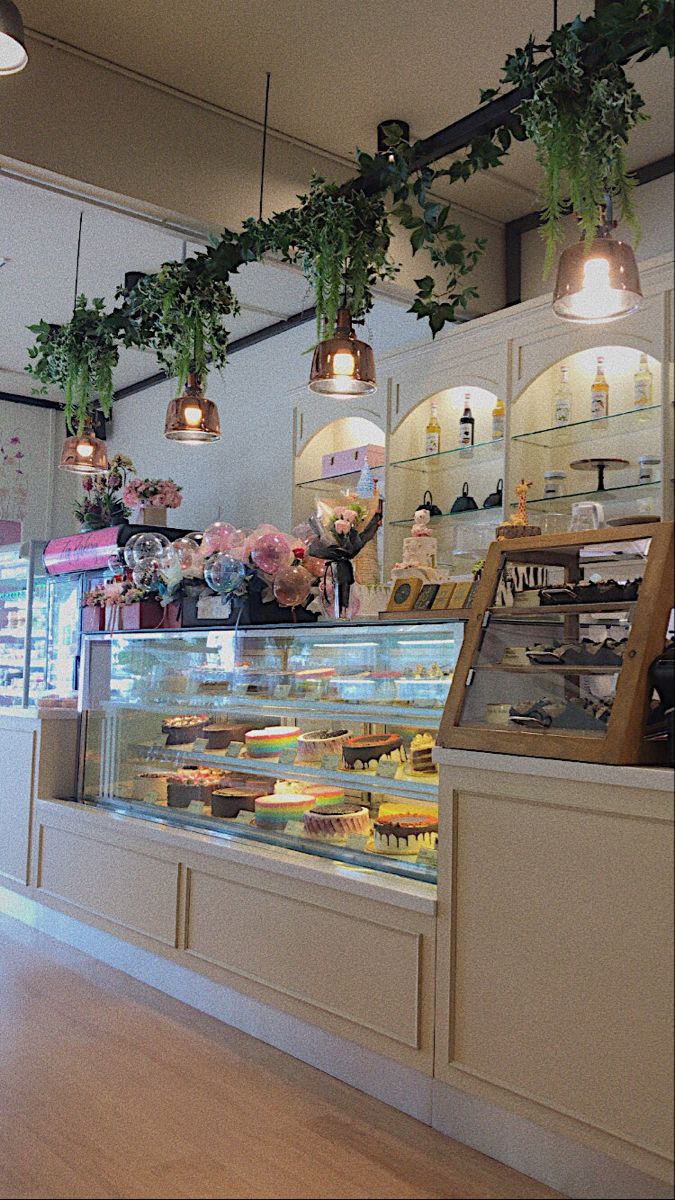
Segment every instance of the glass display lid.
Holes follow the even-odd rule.
[[[463,636],[462,622],[432,621],[323,623],[309,627],[285,626],[86,636],[82,700],[85,713],[80,798],[130,813],[243,838],[435,883],[436,879],[438,773],[431,756]]]
[[[439,739],[447,747],[611,763],[659,762],[665,747],[666,712],[650,678],[650,666],[664,648],[672,606],[672,524],[651,523],[546,537],[516,537],[494,543],[487,558]]]

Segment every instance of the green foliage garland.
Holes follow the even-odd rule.
[[[85,295],[78,295],[71,320],[62,326],[51,325],[43,320],[29,327],[36,336],[35,343],[28,351],[30,362],[27,369],[43,386],[41,391],[51,384],[58,387],[64,395],[66,424],[71,433],[81,434],[90,416],[98,404],[106,417],[111,415],[113,398],[113,371],[117,365],[119,354],[114,332],[106,321],[103,299],[95,298],[89,307]]]

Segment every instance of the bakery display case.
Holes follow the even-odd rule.
[[[310,627],[273,626],[152,633],[87,634],[82,685],[83,730],[79,799],[129,814],[215,832],[427,882],[436,882],[438,774],[431,757],[463,637],[463,622],[427,619],[418,621],[328,622]]]
[[[493,543],[474,600],[467,632],[441,728],[440,744],[444,747],[621,765],[666,761],[667,714],[650,680],[650,667],[663,650],[672,618],[673,524],[648,522],[634,525],[553,536],[515,537]]]
[[[31,542],[23,546],[4,547],[0,552],[0,707],[30,707],[48,699],[74,700],[76,684],[75,667],[79,635],[80,609],[80,579],[74,576],[51,579],[46,575],[42,562],[43,542]]]

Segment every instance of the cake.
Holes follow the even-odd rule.
[[[211,812],[214,817],[225,818],[234,818],[242,811],[254,812],[255,799],[264,794],[268,785],[268,780],[252,778],[234,773],[229,773],[224,777],[225,782],[213,791],[211,797]]]
[[[318,806],[305,812],[303,819],[304,831],[307,836],[334,842],[345,841],[351,835],[367,835],[370,830],[369,812],[366,807],[355,803],[345,803],[334,805]]]
[[[213,790],[219,786],[223,781],[225,773],[206,767],[185,767],[168,777],[167,796],[168,806],[174,808],[186,808],[193,802],[210,803]]]
[[[208,722],[208,715],[187,714],[164,719],[161,726],[162,732],[167,735],[166,742],[167,746],[192,743],[195,739],[201,735]]]
[[[425,818],[432,816],[437,822],[438,818],[438,805],[433,803],[408,801],[395,797],[379,804],[378,811],[378,821],[383,821],[394,816],[421,816]]]
[[[142,801],[157,803],[167,803],[167,773],[149,770],[139,773],[135,778],[132,785],[133,798]]]
[[[411,816],[398,813],[394,813],[386,818],[375,821],[373,829],[373,849],[379,853],[397,855],[416,855],[421,849],[433,849],[437,846],[438,830],[438,822],[436,817],[419,815]]]
[[[310,810],[315,803],[315,797],[307,794],[263,795],[255,799],[255,810],[256,826],[280,831],[284,829],[288,821],[301,820],[304,813]]]
[[[320,762],[323,754],[340,753],[345,740],[350,736],[350,730],[316,730],[301,734],[298,740],[298,763]]]
[[[300,731],[298,727],[286,727],[280,726],[249,730],[245,735],[245,742],[248,753],[251,757],[257,758],[276,757],[284,750],[297,748]]]
[[[317,808],[322,808],[327,805],[341,804],[345,802],[345,795],[344,790],[341,786],[318,785],[311,785],[306,788],[307,792],[315,797],[316,805]]]
[[[403,561],[401,565],[425,568],[436,568],[438,540],[432,536],[411,536],[403,539]]]
[[[309,794],[310,789],[303,784],[298,782],[287,780],[276,780],[273,791],[275,795],[304,795]]]
[[[252,727],[248,724],[213,723],[205,726],[203,733],[207,739],[206,751],[214,751],[226,749],[232,741],[244,741],[245,735]]]
[[[399,761],[403,759],[402,741],[401,736],[394,734],[370,735],[347,738],[342,748],[344,762],[347,769],[367,769],[370,764],[379,762],[383,757],[398,753]]]
[[[432,755],[435,741],[431,734],[423,732],[416,735],[411,742],[410,751],[410,761],[413,774],[437,773],[437,768],[432,759]]]

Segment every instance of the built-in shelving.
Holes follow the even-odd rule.
[[[590,435],[595,440],[607,435],[624,435],[639,431],[657,420],[662,405],[657,404],[636,408],[632,408],[600,418],[591,418],[566,424],[542,428],[512,435],[511,440],[550,449],[562,446],[588,442]]]
[[[355,721],[377,724],[410,725],[412,721],[423,727],[439,725],[445,701],[433,707],[419,707],[412,704],[385,704],[330,701],[293,697],[268,699],[255,696],[210,695],[201,697],[187,697],[174,704],[167,701],[166,695],[146,696],[136,702],[131,699],[105,701],[101,707],[107,711],[121,710],[151,712],[155,710],[160,714],[178,715],[188,712],[200,713],[217,711],[260,712],[266,716],[284,718],[290,715],[296,720],[315,720],[319,718],[344,721],[348,717]]]
[[[661,480],[653,480],[648,483],[635,483],[607,487],[600,491],[596,489],[566,493],[553,497],[540,497],[527,500],[528,508],[534,505],[540,506],[546,511],[554,511],[567,501],[580,501],[586,499],[593,499],[605,504],[610,505],[624,499],[633,497],[637,499],[654,497],[661,484]],[[511,508],[517,508],[517,501],[511,501]]]
[[[456,466],[467,467],[472,460],[476,462],[486,462],[492,459],[503,456],[504,442],[503,437],[493,440],[477,443],[470,447],[464,446],[442,451],[431,455],[425,455],[394,461],[390,464],[392,468],[403,469],[426,474],[435,474]]]

